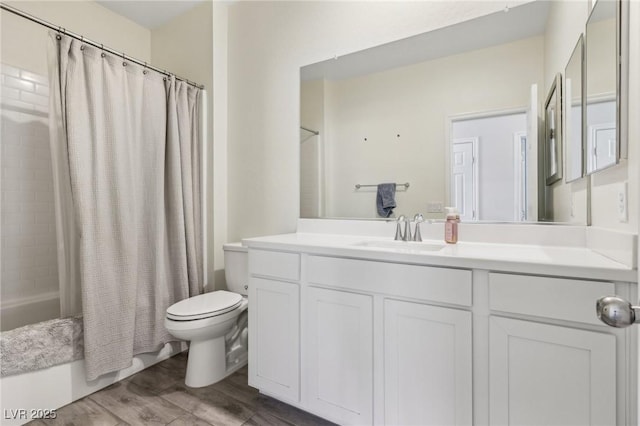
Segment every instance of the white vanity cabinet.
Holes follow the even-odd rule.
[[[634,364],[636,338],[634,329],[619,330],[604,326],[595,316],[595,300],[604,295],[616,294],[634,300],[637,292],[633,284],[482,270],[432,266],[317,253],[250,249],[250,323],[249,374],[250,384],[265,393],[342,425],[465,425],[478,424],[501,425],[597,425],[636,424]]]
[[[507,318],[492,317],[490,321],[490,424],[503,425],[618,425],[616,419],[616,339],[614,335]]]
[[[314,287],[309,287],[306,291],[303,316],[307,319],[304,328],[305,344],[304,370],[306,387],[307,403],[312,410],[332,419],[340,420],[342,424],[350,424],[359,425],[372,423],[373,405],[373,296]]]
[[[410,302],[387,299],[384,304],[384,421],[389,425],[472,425],[472,323],[471,312]]]
[[[341,424],[376,424],[463,425],[472,423],[472,317],[468,309],[471,305],[471,271],[323,256],[308,256],[305,265],[306,274],[302,313],[304,319],[302,333],[306,344],[303,351],[303,400],[313,412]],[[433,304],[457,304],[460,308],[433,306]],[[374,411],[375,400],[383,404]],[[380,377],[376,391],[374,377]]]
[[[300,306],[299,287],[300,265],[300,255],[296,253],[277,252],[258,250],[249,250],[249,267],[250,273],[248,294],[250,306],[249,313],[249,384],[268,394],[294,404],[299,401],[300,364],[300,319],[299,312]]]
[[[616,395],[621,390],[624,395],[626,387],[624,357],[619,357],[626,340],[624,331],[602,327],[595,315],[595,300],[600,296],[616,293],[615,283],[606,282],[492,273],[489,277],[489,303],[492,314],[489,321],[489,357],[490,423],[504,425],[569,425],[611,425],[627,423],[624,409],[618,411]],[[525,315],[528,320],[516,319]]]

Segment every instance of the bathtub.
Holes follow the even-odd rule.
[[[58,291],[55,291],[22,298],[3,300],[0,306],[0,331],[5,331],[26,325],[44,321],[60,317],[60,303]]]
[[[21,425],[32,420],[31,414],[42,414],[59,408],[110,385],[181,352],[184,344],[176,343],[168,343],[159,352],[141,354],[134,357],[132,366],[126,369],[104,375],[93,381],[86,381],[84,360],[78,360],[40,370],[0,378],[0,425]]]

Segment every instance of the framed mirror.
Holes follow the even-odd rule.
[[[544,134],[543,141],[545,182],[547,186],[551,185],[562,178],[562,115],[561,111],[562,101],[562,77],[559,72],[555,78],[549,91],[544,106]]]
[[[586,26],[586,49],[585,53],[586,59],[585,75],[586,89],[586,122],[585,126],[586,140],[586,173],[591,174],[617,164],[620,158],[620,152],[619,121],[620,117],[618,89],[620,82],[620,70],[617,58],[620,51],[618,19],[619,13],[619,2],[615,0],[598,0],[593,7]]]
[[[585,154],[584,144],[583,119],[584,112],[583,103],[583,72],[584,68],[583,61],[584,56],[583,53],[584,44],[582,34],[577,43],[565,68],[564,85],[564,124],[565,164],[565,182],[572,182],[577,180],[584,176],[584,160]]]

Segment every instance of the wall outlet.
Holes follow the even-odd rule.
[[[444,207],[443,202],[428,202],[427,205],[427,213],[441,213],[444,211]]]
[[[617,205],[618,217],[620,222],[624,223],[628,222],[628,212],[627,181],[619,185],[617,196]]]

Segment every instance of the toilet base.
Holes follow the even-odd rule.
[[[226,357],[225,336],[212,339],[196,341],[191,341],[189,350],[185,383],[187,386],[196,388],[208,386],[221,380],[227,375],[226,364]]]

